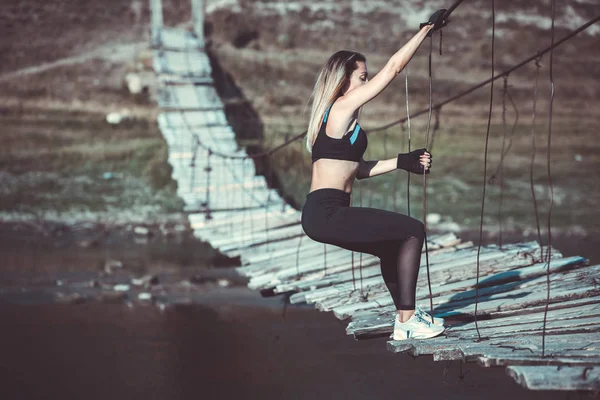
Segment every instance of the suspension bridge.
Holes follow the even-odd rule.
[[[237,271],[249,278],[249,287],[263,293],[287,295],[291,303],[309,303],[348,323],[346,332],[358,339],[388,336],[393,328],[394,306],[380,275],[379,260],[371,255],[358,255],[342,249],[314,242],[305,236],[300,225],[300,212],[285,202],[264,176],[257,174],[255,159],[270,157],[278,148],[250,155],[236,143],[236,134],[228,123],[222,103],[215,89],[203,34],[203,6],[201,0],[192,0],[194,32],[164,26],[160,0],[151,0],[154,67],[158,81],[159,126],[169,147],[169,161],[195,235],[228,256],[241,258],[242,265]],[[544,247],[538,241],[516,244],[477,246],[450,233],[427,236],[426,274],[420,273],[416,302],[429,304],[436,314],[450,323],[444,336],[427,340],[387,341],[388,349],[395,353],[407,353],[413,356],[428,355],[439,361],[475,362],[486,367],[505,367],[508,375],[524,387],[534,390],[600,391],[600,265],[591,266],[583,256],[565,257],[550,245]],[[493,75],[490,79],[442,103],[429,107],[428,112],[469,92],[483,87],[508,73]],[[566,40],[555,41],[552,45],[514,67],[523,66]],[[569,38],[600,20],[600,16],[574,32]],[[454,11],[460,0],[449,11]]]

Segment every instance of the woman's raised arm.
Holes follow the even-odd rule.
[[[433,30],[433,25],[426,25],[416,34],[401,48],[393,55],[382,69],[367,83],[348,92],[336,102],[338,109],[341,108],[348,113],[352,113],[359,108],[374,98],[385,89],[396,76],[401,72],[411,59],[432,28]]]

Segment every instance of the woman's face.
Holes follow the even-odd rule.
[[[367,69],[366,62],[360,61],[356,62],[357,67],[352,73],[350,77],[348,88],[345,92],[346,93],[350,91],[367,83],[368,81],[368,74]]]

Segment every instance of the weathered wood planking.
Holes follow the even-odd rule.
[[[324,289],[319,292],[304,294],[308,301],[316,302],[325,300],[328,298],[339,298],[341,294],[345,294],[350,290],[350,286],[340,286],[334,290],[339,290],[339,293],[332,292],[332,289]],[[444,265],[437,260],[439,259],[447,259],[449,253],[445,252],[440,252],[438,256],[435,251],[430,254],[431,269],[431,275],[432,288],[436,289],[441,283],[437,281],[436,277],[440,270],[439,268],[434,268],[433,264]],[[511,259],[505,260],[505,267],[514,267],[522,264],[523,260],[519,255],[519,251],[515,249],[511,252],[513,255]],[[374,267],[369,267],[363,271],[363,276],[367,277],[379,275],[379,268],[377,262]],[[427,281],[425,271],[423,271],[417,284],[418,292],[427,285]],[[362,303],[357,307],[362,308],[378,307],[382,306],[381,300],[377,300],[376,302],[370,305]],[[387,293],[387,289],[381,285],[380,290],[385,297],[384,302],[391,305],[391,298]],[[488,260],[493,258],[490,256],[501,257],[505,257],[504,253],[495,250],[491,250]],[[473,251],[469,249],[458,249],[454,254],[469,252]],[[369,290],[369,297],[376,297],[377,288],[373,291]],[[379,281],[372,281],[364,286],[367,287],[373,284],[379,285]],[[456,258],[466,260],[470,262],[468,257],[459,257],[457,254]],[[474,272],[472,268],[468,268],[472,276],[468,277],[474,277]],[[424,258],[422,261],[422,267],[426,266]],[[485,271],[484,264],[482,264],[482,271]],[[345,275],[347,277],[351,279],[351,276]],[[464,264],[464,266],[469,266],[469,264]],[[345,303],[352,302],[346,300]],[[326,293],[325,297],[322,293]]]
[[[278,293],[293,292],[290,301],[314,303],[318,309],[333,311],[338,318],[352,318],[346,332],[360,338],[387,335],[391,332],[395,310],[380,274],[379,259],[369,255],[354,254],[354,271],[352,267],[352,253],[334,246],[324,246],[305,237],[300,224],[300,213],[286,204],[261,176],[257,176],[253,159],[226,159],[209,155],[206,148],[243,158],[248,156],[237,144],[233,130],[228,126],[222,103],[210,82],[210,63],[196,35],[162,27],[162,10],[156,11],[158,0],[153,0],[153,18],[154,68],[160,76],[159,105],[166,110],[158,118],[159,126],[169,146],[169,161],[173,167],[173,177],[179,184],[178,194],[185,200],[187,210],[196,209],[203,212],[189,215],[195,236],[209,242],[225,254],[241,257],[243,266],[237,271],[250,278],[249,287]],[[476,249],[471,243],[462,243],[456,236],[433,235],[428,238],[431,282],[435,312],[455,322],[444,336],[424,341],[389,341],[388,346],[392,352],[407,352],[415,356],[429,354],[436,360],[460,360],[475,361],[484,366],[508,366],[507,373],[524,386],[534,390],[600,390],[600,290],[597,286],[600,266],[586,266],[586,260],[580,257],[565,258],[553,249],[551,264],[551,292],[546,325],[546,357],[541,358],[541,336],[546,297],[546,264],[540,261],[540,246],[535,242],[503,246],[484,246],[479,256],[479,287],[478,328],[486,340],[479,341],[474,321]],[[417,298],[424,306],[429,297],[424,269],[417,284]],[[202,15],[197,3],[194,15]],[[208,85],[198,84],[203,78]]]
[[[165,109],[186,110],[199,110],[204,111],[217,110],[221,110],[223,106],[216,92],[212,86],[192,84],[183,84],[177,85],[160,86],[158,92],[158,100],[160,107]]]
[[[487,294],[510,290],[513,288],[509,284],[527,280],[544,275],[545,262],[526,267],[514,274],[507,274],[503,272],[486,277],[480,281],[480,295],[484,299]],[[443,285],[432,286],[432,295],[435,296],[434,304],[439,313],[443,304],[453,302],[461,298],[465,293],[470,295],[465,298],[471,298],[475,295],[474,291],[476,284],[476,278],[472,278],[461,282],[462,285],[453,284],[448,288]],[[331,306],[336,316],[341,319],[347,318],[352,315],[358,310],[387,306],[391,306],[392,302],[388,295],[382,299],[375,292],[370,295],[377,299],[377,300],[355,304],[345,305],[340,304]],[[586,260],[580,257],[572,257],[567,259],[557,260],[554,264],[550,264],[554,271],[559,271],[565,268],[578,266],[583,264]],[[419,280],[417,292],[417,300],[428,299],[429,293],[425,291],[427,283],[426,276],[422,275]],[[381,288],[380,292],[386,296],[385,288]]]
[[[188,31],[161,26],[157,28],[153,28],[153,47],[156,49],[155,53],[161,50],[166,50],[192,52],[202,51],[204,44],[195,35]],[[162,15],[160,15],[161,23],[162,25]]]
[[[208,56],[204,53],[200,52],[159,50],[154,52],[154,57],[153,62],[155,71],[159,74],[173,75],[179,78],[192,78],[195,83],[212,83],[210,62]]]
[[[208,127],[220,127],[233,133],[233,129],[229,126],[224,112],[204,111],[170,111],[170,112],[161,112],[158,117],[159,128],[163,131],[167,129],[172,130],[177,130],[189,128],[193,129],[196,128],[204,129]]]
[[[485,315],[493,316],[496,311],[512,311],[519,312],[525,308],[544,304],[546,300],[546,294],[544,290],[530,290],[534,288],[538,288],[545,283],[545,276],[530,280],[524,286],[517,282],[511,283],[512,291],[505,285],[487,288],[488,293],[482,293],[479,299],[478,317],[485,319]],[[600,295],[600,289],[596,289],[590,284],[600,269],[596,267],[587,267],[561,273],[554,276],[551,282],[551,293],[550,304],[559,303],[564,301],[589,297],[596,297]],[[366,313],[362,315],[354,314],[353,322],[347,328],[348,333],[360,337],[378,336],[391,330],[391,323],[394,311],[393,307],[389,306],[379,310],[375,313]],[[446,303],[439,305],[440,300],[433,298],[435,314],[445,318],[452,317],[471,318],[474,314],[475,303],[474,292],[465,306],[459,309],[448,299],[443,299]],[[474,337],[473,333],[461,333],[460,337]],[[388,320],[388,326],[382,326],[381,320]],[[524,290],[513,290],[520,288]],[[453,330],[449,329],[449,334]]]
[[[518,383],[527,388],[532,390],[593,391],[598,391],[600,387],[600,365],[596,364],[594,367],[584,366],[570,366],[566,365],[554,366],[511,366],[507,368],[507,374],[513,378]]]
[[[319,270],[323,270],[325,261],[320,256],[314,258],[314,262],[309,262],[303,261],[301,269],[290,267],[281,269],[274,273],[256,277],[252,278],[248,286],[258,289],[268,289],[281,284],[293,281],[297,281],[300,272],[302,275]],[[335,253],[332,257],[331,251],[327,253],[327,263],[328,267],[339,267],[335,269],[336,273],[343,271],[352,269],[352,264],[351,259],[352,253],[346,250],[341,249],[335,246],[331,246]],[[355,268],[357,276],[362,271],[369,267],[375,266],[375,268],[369,268],[369,275],[379,274],[379,259],[371,255],[364,255],[362,258],[362,269],[359,255],[355,257]],[[440,244],[431,241],[432,247]],[[340,260],[343,261],[340,265]]]

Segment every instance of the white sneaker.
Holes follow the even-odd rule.
[[[415,313],[410,319],[405,322],[401,323],[397,314],[395,319],[393,335],[392,336],[393,340],[420,339],[425,339],[434,337],[444,332],[445,328],[441,325],[434,324],[424,318],[419,316]]]
[[[432,318],[430,314],[418,305],[417,305],[415,309],[415,314],[428,321],[428,322],[432,322],[436,325],[444,326],[444,319],[439,317]]]

